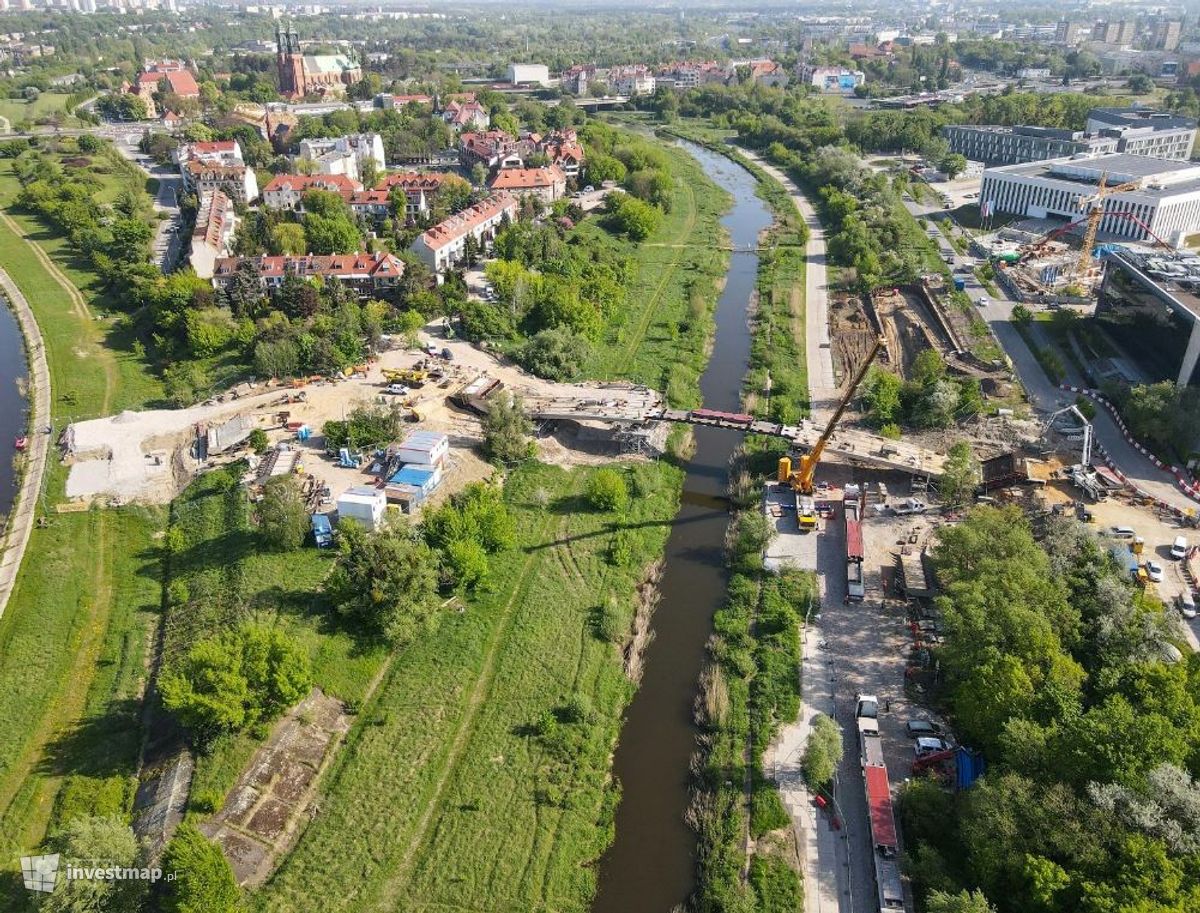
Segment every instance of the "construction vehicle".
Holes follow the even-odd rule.
[[[363,460],[363,454],[356,452],[352,452],[348,447],[341,447],[338,452],[338,456],[336,465],[342,468],[358,469],[361,465]]]
[[[811,498],[814,493],[814,472],[835,429],[874,360],[885,345],[885,339],[881,336],[876,338],[869,353],[850,383],[846,391],[818,440],[809,452],[800,456],[794,471],[791,458],[786,456],[779,460],[777,482],[784,484],[789,484],[796,493]]]
[[[1096,501],[1107,500],[1107,488],[1099,479],[1091,463],[1093,448],[1093,425],[1083,414],[1077,405],[1072,404],[1056,411],[1049,416],[1044,427],[1048,431],[1059,417],[1069,413],[1079,421],[1081,428],[1078,432],[1064,432],[1064,437],[1071,439],[1079,439],[1081,443],[1081,458],[1079,463],[1068,468],[1067,475],[1072,484]]]
[[[429,376],[427,371],[415,368],[410,369],[383,369],[382,373],[385,380],[390,383],[399,383],[411,386],[422,386]]]

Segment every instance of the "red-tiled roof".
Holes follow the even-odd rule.
[[[293,191],[301,193],[313,189],[327,190],[343,194],[348,194],[363,189],[363,184],[344,175],[313,174],[315,175],[278,175],[273,177],[263,190],[264,194],[270,192]]]
[[[409,103],[426,104],[432,104],[433,99],[430,96],[422,94],[409,94],[405,95],[393,95],[394,105],[402,106]]]
[[[548,188],[565,181],[565,174],[556,164],[547,167],[523,169],[514,168],[500,170],[488,184],[493,190],[506,190],[515,191]]]
[[[342,278],[386,278],[403,276],[404,262],[390,253],[380,252],[376,253],[360,252],[345,255],[263,256],[255,258],[230,257],[217,259],[213,276],[219,277],[231,275],[237,271],[239,264],[246,260],[252,260],[257,264],[260,275],[265,278],[280,278],[286,275],[337,277]]]
[[[220,244],[226,220],[232,217],[233,207],[231,201],[225,193],[218,189],[203,196],[196,220],[193,238],[201,238],[210,245],[215,247]]]
[[[197,155],[216,154],[235,151],[237,144],[237,140],[221,140],[217,141],[197,142],[189,144],[189,149],[192,155]]]
[[[246,175],[246,166],[241,164],[228,164],[192,159],[187,162],[185,166],[188,172],[199,178],[210,180],[229,178],[236,178],[240,180]]]
[[[439,190],[445,178],[445,174],[437,173],[407,172],[396,172],[386,176],[374,186],[376,190],[390,190],[398,185],[407,192],[423,191],[430,192]]]
[[[165,72],[151,72],[143,73],[138,76],[138,82],[139,86],[151,85],[155,86],[162,80],[166,80],[169,84],[170,91],[183,97],[198,97],[200,88],[191,73],[185,70],[172,70]]]
[[[387,190],[373,189],[375,190],[362,190],[354,192],[346,196],[347,203],[351,206],[367,206],[386,205],[390,203],[390,192]]]
[[[496,216],[515,205],[514,199],[508,193],[498,193],[453,216],[423,233],[420,238],[428,249],[437,250],[455,241],[484,222]]]

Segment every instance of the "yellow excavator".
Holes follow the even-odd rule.
[[[846,391],[818,440],[809,452],[800,456],[794,470],[791,457],[785,456],[779,460],[777,481],[782,484],[788,484],[796,494],[796,505],[798,525],[802,531],[814,530],[818,522],[814,494],[814,474],[826,446],[855,393],[878,354],[885,347],[885,339],[881,336],[875,340],[865,360],[851,381]]]
[[[428,379],[428,372],[421,369],[385,369],[381,371],[386,382],[393,383],[403,383],[412,386],[420,386]]]

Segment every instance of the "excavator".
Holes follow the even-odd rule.
[[[782,484],[788,484],[796,494],[797,521],[801,531],[815,530],[817,523],[817,514],[814,496],[814,473],[826,447],[846,409],[875,359],[885,346],[885,339],[881,336],[876,338],[866,358],[856,373],[818,440],[809,452],[800,456],[794,470],[791,457],[786,456],[779,459],[777,481]]]

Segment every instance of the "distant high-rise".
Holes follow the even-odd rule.
[[[1174,51],[1178,48],[1181,38],[1182,24],[1181,20],[1160,18],[1155,22],[1153,35],[1154,47],[1170,52]]]
[[[1089,29],[1084,23],[1062,20],[1057,24],[1056,41],[1061,44],[1069,46],[1076,46],[1089,35]]]

